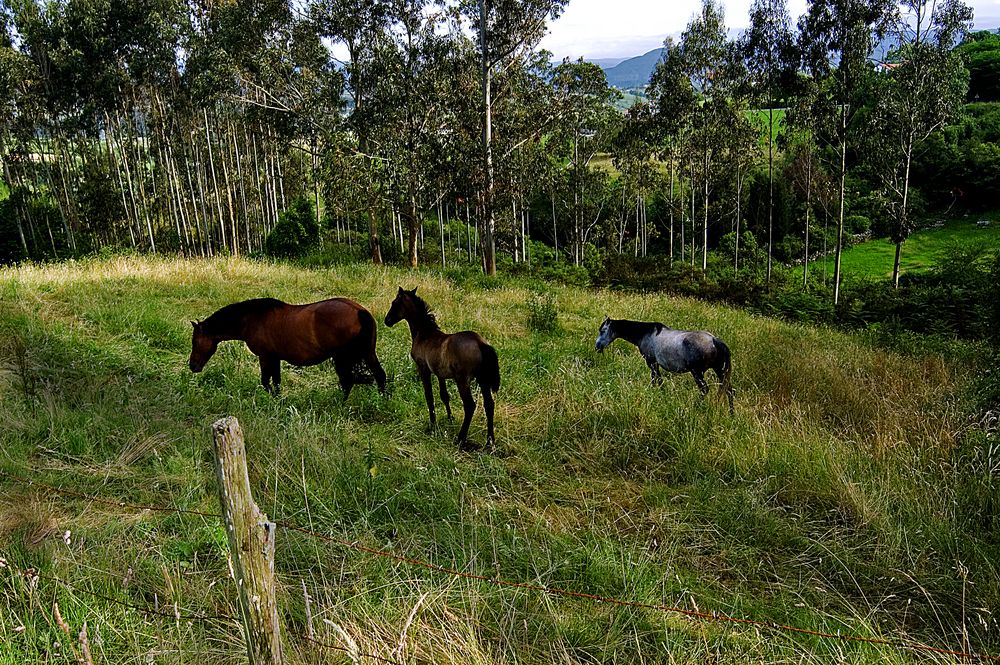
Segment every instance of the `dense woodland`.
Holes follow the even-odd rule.
[[[835,305],[842,299],[839,253],[854,237],[887,237],[898,246],[892,285],[899,285],[898,256],[909,233],[937,213],[981,210],[995,203],[1000,185],[1000,108],[996,107],[1000,35],[971,31],[973,12],[959,0],[891,2],[887,0],[813,0],[795,21],[782,0],[754,0],[748,30],[730,40],[720,2],[705,0],[678,40],[671,40],[646,89],[646,96],[622,114],[599,66],[582,61],[554,63],[536,44],[567,0],[238,2],[163,0],[5,0],[0,5],[0,147],[5,186],[0,189],[0,260],[68,258],[108,248],[201,256],[254,254],[295,255],[326,245],[344,245],[373,262],[475,264],[491,275],[500,265],[614,284],[647,265],[688,276],[728,274],[743,284],[767,283],[794,264],[802,290],[811,289],[810,260],[834,254],[836,267],[820,286]]]

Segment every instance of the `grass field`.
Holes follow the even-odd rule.
[[[775,321],[692,301],[360,266],[311,269],[242,260],[191,261],[149,258],[117,258],[0,270],[0,471],[116,501],[218,512],[209,427],[219,416],[236,415],[246,433],[254,497],[269,515],[360,545],[488,577],[800,627],[1000,655],[996,464],[985,435],[966,411],[961,393],[968,376],[938,356],[902,356],[876,349],[863,338]],[[277,542],[279,593],[291,663],[375,663],[367,654],[398,663],[953,663],[953,658],[886,646],[826,639],[737,624],[704,622],[645,608],[618,606],[457,578],[280,530]],[[224,530],[216,519],[106,505],[52,492],[0,475],[0,664],[77,662],[84,622],[94,663],[245,663],[240,627],[234,622],[158,617],[128,607],[156,607],[168,613],[236,616]],[[391,379],[388,398],[360,386],[344,404],[331,367],[284,368],[283,394],[273,398],[259,387],[257,362],[241,343],[224,343],[201,375],[189,372],[190,324],[228,302],[267,294],[297,303],[346,294],[383,316],[398,285],[419,287],[445,330],[477,329],[499,350],[503,383],[498,397],[496,450],[461,454],[452,445],[457,422],[429,432],[422,392],[409,358],[406,327],[379,328],[379,355]],[[690,377],[673,377],[654,390],[637,351],[618,342],[600,356],[592,348],[604,314],[715,331],[734,349],[736,415],[715,400],[701,401]],[[309,591],[318,639],[351,652],[323,649],[305,641],[304,587]],[[549,297],[556,307],[555,331],[533,328]],[[471,439],[485,438],[481,409],[472,423]]]
[[[927,228],[914,232],[903,244],[901,258],[901,274],[923,271],[938,263],[948,250],[956,246],[980,245],[992,249],[1000,248],[1000,213],[994,213],[947,219],[943,228]],[[845,277],[875,278],[879,279],[891,277],[896,246],[888,239],[874,239],[846,249],[842,257],[842,269]],[[834,260],[832,254],[824,259],[815,263],[815,269],[821,272],[825,263],[829,276],[833,274]],[[991,220],[990,226],[983,228],[977,227],[976,222],[981,219]]]

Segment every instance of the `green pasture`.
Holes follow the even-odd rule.
[[[981,246],[988,249],[1000,248],[1000,212],[942,219],[944,226],[940,228],[926,228],[916,231],[903,243],[900,260],[901,274],[921,272],[935,265],[951,250],[961,247]],[[895,252],[895,244],[885,238],[870,240],[845,249],[842,255],[842,270],[845,277],[881,279],[891,277]],[[814,263],[812,270],[822,271],[825,263],[829,275],[833,274],[834,259],[832,254]],[[990,226],[980,227],[976,224],[981,219],[990,220]]]
[[[82,655],[81,627],[86,623],[93,663],[245,663],[240,627],[235,621],[180,618],[191,614],[236,616],[225,534],[217,519],[104,504],[51,492],[27,479],[114,501],[218,512],[209,427],[221,416],[236,415],[245,431],[254,497],[266,514],[348,542],[484,577],[855,636],[1000,655],[997,488],[986,435],[964,406],[967,371],[936,355],[900,355],[878,349],[861,337],[771,320],[694,301],[485,278],[469,271],[416,272],[359,265],[307,269],[271,262],[125,257],[0,269],[0,663],[76,663]],[[458,578],[279,529],[277,540],[279,596],[290,663],[424,663],[951,663],[954,658],[885,645],[828,639],[756,626],[698,620],[641,606],[619,606]],[[391,383],[387,398],[362,385],[344,402],[331,367],[283,368],[283,393],[276,398],[261,390],[256,360],[240,342],[223,343],[202,374],[189,372],[190,323],[235,300],[266,295],[305,303],[335,295],[352,296],[380,320],[378,351]],[[458,424],[444,420],[431,432],[404,325],[387,329],[380,324],[398,285],[420,288],[445,330],[477,329],[498,349],[502,375],[495,450],[460,453],[452,444]],[[702,402],[690,376],[674,376],[655,390],[637,350],[618,341],[603,354],[593,352],[597,327],[606,314],[716,332],[733,350],[736,413],[713,397]],[[327,650],[307,641],[306,589],[317,640],[340,648]],[[485,423],[478,410],[469,436],[482,443]],[[158,608],[173,617],[146,614],[132,607]]]

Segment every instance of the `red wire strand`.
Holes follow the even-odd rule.
[[[499,587],[514,588],[626,607],[671,613],[708,621],[739,624],[842,641],[863,643],[978,660],[982,662],[1000,662],[1000,657],[941,648],[904,641],[818,631],[773,622],[730,616],[714,612],[709,613],[672,606],[631,601],[553,587],[511,581],[470,573],[380,550],[330,536],[280,520],[274,520],[275,524],[285,529],[358,551],[459,578],[484,582]],[[223,519],[219,514],[175,508],[132,504],[124,502],[103,499],[31,480],[0,470],[0,475],[56,492],[112,506],[163,512],[171,512]],[[144,610],[172,618],[176,615]],[[336,647],[311,640],[321,646]],[[113,602],[124,604],[111,598],[105,598]],[[384,660],[376,656],[367,656],[375,659]],[[55,578],[50,578],[64,584],[68,584]],[[219,619],[232,617],[205,617]]]

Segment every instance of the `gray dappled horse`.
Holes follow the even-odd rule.
[[[703,374],[710,369],[716,373],[721,382],[718,394],[727,394],[730,412],[733,411],[734,390],[731,383],[731,356],[729,348],[724,342],[708,332],[675,330],[657,322],[644,322],[625,320],[613,320],[606,317],[600,328],[596,343],[596,351],[601,352],[616,339],[620,338],[636,345],[651,371],[651,380],[654,385],[661,385],[660,367],[672,373],[690,372],[704,397],[710,391]]]

